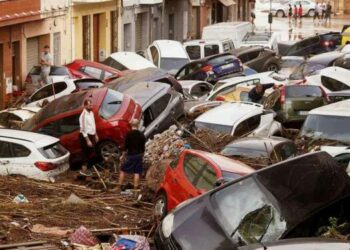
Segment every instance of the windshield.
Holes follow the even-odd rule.
[[[230,185],[216,193],[212,197],[212,201],[216,208],[215,211],[224,228],[228,235],[232,237],[233,241],[243,245],[251,244],[263,241],[264,242],[273,241],[281,237],[286,228],[287,224],[278,211],[262,191],[254,178],[247,178],[236,184],[239,185]]]
[[[318,139],[333,140],[345,143],[346,144],[350,144],[350,131],[348,127],[350,123],[350,117],[334,116],[313,115],[309,115],[305,121],[301,131],[301,136],[309,137],[314,139]]]
[[[188,63],[189,63],[189,59],[183,58],[161,58],[160,67],[162,69],[166,71],[172,71],[176,73],[178,70]]]
[[[313,75],[317,73],[320,70],[325,69],[323,68],[327,67],[321,64],[316,64],[304,63],[300,65],[291,73],[291,74],[289,78],[292,80],[302,80],[307,76]]]
[[[267,157],[268,157],[268,154],[266,150],[256,150],[251,148],[237,147],[228,146],[223,149],[222,154],[226,156],[239,156],[252,158]]]
[[[99,115],[104,119],[108,119],[110,118],[118,112],[122,105],[123,95],[123,94],[114,90],[109,89],[104,99],[100,109],[99,111]]]
[[[202,122],[198,122],[198,120],[195,124],[196,128],[208,129],[216,132],[228,134],[231,134],[233,127],[234,126],[223,125],[208,123]]]

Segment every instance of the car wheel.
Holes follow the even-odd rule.
[[[271,63],[266,67],[267,71],[272,71],[276,72],[279,71],[279,66],[278,65],[274,63]]]
[[[311,9],[310,9],[307,14],[309,17],[314,17],[315,13],[315,10]]]
[[[162,219],[166,216],[167,212],[167,200],[166,195],[164,191],[161,191],[157,196],[155,200],[154,207],[154,215],[157,219],[161,220]]]
[[[113,158],[118,159],[120,154],[120,151],[117,144],[112,141],[105,141],[101,143],[100,143],[97,148],[97,152],[100,158],[105,160],[112,157]]]
[[[276,14],[277,17],[281,18],[285,16],[284,11],[280,10],[278,10]]]

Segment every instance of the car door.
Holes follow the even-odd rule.
[[[70,94],[71,91],[65,91],[68,90],[68,86],[66,82],[55,82],[57,83],[47,85],[41,88],[30,97],[29,102],[26,106],[33,107],[41,107],[43,103],[44,99],[50,102],[62,96]]]
[[[262,65],[263,65],[263,63],[259,57],[260,51],[256,50],[257,51],[253,51],[246,53],[246,61],[245,65],[258,71],[260,71],[261,70],[259,66]]]
[[[32,162],[27,157],[30,156],[31,152],[28,148],[22,145],[16,143],[5,141],[0,141],[0,175],[17,174],[24,175],[30,177],[35,177],[35,173],[31,172],[30,169]]]

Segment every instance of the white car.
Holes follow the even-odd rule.
[[[39,107],[23,107],[21,108],[11,108],[4,110],[3,109],[0,113],[0,127],[5,128],[19,128],[22,126],[23,122],[29,119],[35,115],[41,108]]]
[[[229,92],[234,91],[235,87],[239,85],[243,85],[247,86],[251,85],[255,85],[259,83],[264,84],[274,83],[277,84],[285,84],[285,82],[286,78],[272,71],[270,71],[247,76],[237,77],[225,79],[220,81],[216,84],[214,88],[208,96],[206,100],[209,101],[214,101],[218,95],[220,95],[225,92]]]
[[[24,131],[7,129],[0,129],[0,175],[13,175],[11,174],[22,175],[34,179],[48,181],[53,181],[56,176],[68,170],[69,168],[69,152],[59,143],[59,139],[49,136],[41,134]]]
[[[112,53],[104,62],[103,60],[103,64],[107,65],[121,71],[126,70],[139,70],[149,68],[155,68],[156,66],[151,62],[142,56],[141,56],[134,52],[115,52],[117,53]]]
[[[213,88],[213,85],[209,83],[204,81],[188,80],[181,80],[183,81],[179,81],[179,82],[182,87],[183,91],[187,94],[196,99],[202,99],[203,97],[206,98]]]
[[[233,40],[229,39],[215,40],[206,40],[203,39],[199,40],[194,40],[188,41],[183,43],[183,46],[188,54],[191,60],[196,60],[213,55],[225,53],[229,52],[233,52],[234,48]]]
[[[350,145],[350,131],[349,127],[350,121],[350,100],[345,100],[331,104],[314,109],[310,111],[300,131],[300,136],[312,139],[313,140],[325,140],[338,142],[346,145]]]
[[[68,95],[72,93],[77,91],[82,90],[93,88],[99,88],[105,85],[100,81],[101,80],[84,78],[85,79],[80,79],[72,80],[74,79],[69,79],[51,84],[46,85],[42,87],[35,92],[28,98],[26,102],[23,106],[26,107],[42,107],[45,99],[48,103],[54,100],[63,96]]]
[[[350,150],[349,146],[321,146],[320,150],[326,152],[332,156],[345,171],[350,175]]]
[[[229,103],[225,103],[204,113],[195,119],[195,127],[207,129],[221,133],[229,134],[236,137],[243,137],[249,135],[270,136],[279,134],[282,130],[282,127],[280,123],[274,120],[276,114],[272,111],[268,111],[264,110],[263,106],[259,104],[248,102],[233,102]]]
[[[155,65],[159,68],[164,70],[174,75],[176,74],[178,70],[182,68],[185,65],[191,61],[186,51],[180,42],[171,40],[155,40],[146,50],[146,58],[148,59]]]
[[[311,63],[318,64],[322,64],[326,66],[332,66],[337,59],[342,57],[350,53],[350,44],[349,44],[332,51],[312,56],[308,61]]]
[[[309,16],[313,17],[315,13],[315,9],[316,5],[314,1],[306,0],[292,0],[288,1],[289,0],[285,1],[275,2],[272,4],[271,13],[274,15],[278,17],[285,17],[288,15],[289,9],[289,4],[291,4],[293,9],[293,15],[294,13],[294,6],[295,4],[298,8],[301,3],[303,10],[303,15],[305,16]],[[270,7],[268,3],[263,11],[268,12]]]
[[[278,43],[280,40],[280,35],[276,32],[271,32],[273,33],[267,32],[250,32],[246,34],[246,35],[243,39],[240,45],[240,47],[252,47],[261,46],[275,51],[278,52]]]
[[[321,70],[315,75],[309,76],[305,78],[305,83],[310,85],[314,85],[321,86],[327,94],[331,92],[345,90],[350,89],[350,70],[345,69],[340,67],[332,66],[333,67],[328,67]]]

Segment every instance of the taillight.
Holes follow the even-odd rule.
[[[280,104],[283,105],[284,104],[286,100],[285,91],[285,87],[281,87],[280,90]]]
[[[213,70],[213,67],[211,65],[207,65],[207,66],[202,67],[202,70],[205,72],[209,72]]]
[[[35,162],[35,166],[41,170],[45,172],[48,171],[55,169],[58,167],[57,165],[49,162]]]
[[[215,101],[225,101],[226,100],[225,97],[218,95],[220,96],[216,96],[215,99]]]

